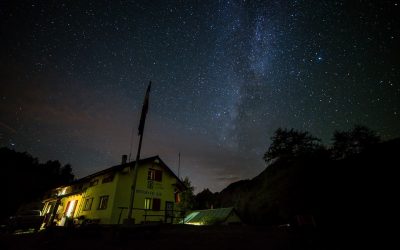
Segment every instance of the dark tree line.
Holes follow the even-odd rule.
[[[360,125],[356,125],[354,128],[348,131],[335,131],[332,140],[332,146],[328,149],[320,143],[321,140],[313,136],[308,132],[298,131],[293,129],[289,130],[280,128],[276,130],[272,138],[272,143],[264,155],[263,159],[268,164],[278,159],[288,159],[292,158],[303,157],[306,155],[316,155],[329,154],[332,159],[337,160],[345,159],[361,153],[370,147],[378,144],[381,140],[379,136],[375,132],[364,126]]]
[[[0,187],[3,193],[3,199],[2,206],[0,206],[0,218],[3,219],[14,214],[23,205],[30,202],[41,201],[45,192],[52,188],[72,182],[74,178],[71,167],[69,164],[62,166],[59,161],[48,161],[45,163],[39,163],[38,159],[25,152],[17,152],[11,149],[3,147],[4,148],[0,148],[0,162],[2,181],[0,181]]]
[[[352,230],[365,230],[382,221],[390,221],[395,214],[389,211],[393,205],[398,187],[396,166],[400,165],[398,155],[400,151],[400,139],[396,139],[382,142],[379,136],[373,131],[364,126],[356,126],[348,131],[336,131],[333,136],[331,146],[327,147],[321,144],[319,139],[306,132],[286,129],[278,129],[271,138],[272,142],[264,156],[267,167],[262,173],[250,180],[243,180],[230,185],[219,193],[213,193],[208,190],[199,193],[195,198],[195,209],[209,209],[212,203],[213,208],[234,206],[246,223],[255,224],[296,224],[299,215],[311,215],[315,220],[317,227],[333,231],[337,234],[351,234]]]

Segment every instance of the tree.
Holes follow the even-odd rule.
[[[178,204],[178,210],[186,212],[192,210],[194,206],[194,186],[192,186],[191,182],[189,179],[189,177],[185,177],[182,181],[185,186],[186,189],[181,193],[181,199],[179,203]]]
[[[60,161],[49,161],[45,163],[39,163],[38,159],[25,152],[21,153],[4,147],[0,149],[0,163],[3,179],[0,183],[0,189],[4,191],[5,189],[3,200],[7,201],[0,208],[0,219],[8,216],[14,214],[21,205],[34,201],[40,201],[46,191],[61,185],[69,183],[73,180],[74,177],[71,166],[67,164],[62,168]]]
[[[367,148],[380,142],[380,138],[375,131],[370,130],[367,126],[357,125],[354,128],[348,131],[335,131],[333,137],[333,146],[331,150],[332,157],[335,159],[343,159],[356,154],[360,153]]]
[[[278,128],[274,134],[271,138],[272,142],[266,153],[265,153],[263,158],[268,165],[275,160],[281,158],[296,157],[308,153],[312,153],[319,149],[323,146],[318,142],[321,140],[313,136],[307,132],[300,131],[292,129],[290,130]]]
[[[67,164],[63,166],[60,171],[60,182],[67,183],[69,183],[73,181],[74,179],[74,175],[72,171],[72,168],[70,164]]]
[[[216,195],[213,193],[207,188],[202,191],[195,196],[195,209],[209,209],[213,208],[216,204]]]

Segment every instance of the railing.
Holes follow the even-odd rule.
[[[133,208],[133,210],[139,211],[143,211],[144,213],[143,215],[144,219],[143,223],[156,222],[161,222],[166,223],[177,224],[179,223],[184,224],[185,215],[185,211],[183,210],[161,210],[157,210],[138,208]],[[129,208],[125,207],[119,207],[117,208],[121,209],[118,220],[118,224],[120,224],[123,211]],[[159,217],[161,219],[159,220],[149,220],[149,218]]]

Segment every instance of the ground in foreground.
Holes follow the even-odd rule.
[[[45,230],[37,233],[13,235],[9,234],[4,234],[0,236],[0,249],[55,249],[59,250],[66,249],[70,250],[87,249],[161,249],[165,250],[172,249],[188,249],[192,250],[199,249],[205,250],[216,249],[252,249],[262,247],[262,249],[338,249],[333,242],[323,240],[319,233],[314,229],[295,229],[284,227],[224,226],[198,226],[176,225],[150,225],[130,228],[116,227],[105,228],[93,227],[75,229],[57,228]]]

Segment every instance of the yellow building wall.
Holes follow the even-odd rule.
[[[62,198],[57,210],[57,213],[55,218],[57,222],[58,225],[62,225],[63,226],[65,224],[67,208],[68,203],[76,200],[75,208],[73,210],[68,218],[71,219],[78,217],[79,211],[78,213],[78,209],[82,202],[82,196],[79,194],[75,194],[77,195],[73,195]]]
[[[96,220],[100,220],[100,224],[109,224],[114,222],[110,220],[113,210],[113,204],[114,202],[116,189],[118,181],[118,177],[117,173],[114,177],[112,182],[102,183],[105,176],[99,176],[92,179],[91,181],[98,180],[97,185],[92,186],[88,186],[82,194],[82,200],[81,205],[78,210],[79,216],[83,216],[87,219]],[[108,196],[108,200],[106,209],[99,209],[100,199],[101,196]],[[84,210],[85,200],[93,198],[92,206],[91,206],[90,210]]]
[[[58,208],[57,217],[61,217],[64,213],[68,201],[78,200],[77,206],[74,213],[73,218],[77,218],[83,215],[85,219],[96,220],[101,224],[122,224],[127,217],[134,171],[126,167],[124,170],[116,172],[111,182],[103,183],[103,179],[108,174],[95,177],[83,184],[83,192],[78,195],[73,195],[62,198],[60,207]],[[152,216],[146,217],[146,221],[164,221],[166,200],[174,204],[172,209],[176,209],[175,198],[175,185],[178,180],[164,168],[157,161],[140,166],[137,172],[138,174],[136,186],[134,205],[133,216],[136,224],[145,222],[145,213]],[[148,171],[151,169],[162,171],[162,182],[153,181],[153,188],[148,188]],[[160,211],[155,211],[149,210],[145,212],[145,198],[157,198],[161,200],[160,205]],[[100,196],[108,196],[107,209],[99,209]],[[93,198],[91,210],[84,210],[85,200],[88,198]],[[95,181],[99,182],[96,185],[90,186],[89,183]],[[122,211],[120,207],[124,208]]]
[[[158,163],[154,162],[139,167],[135,194],[133,216],[135,223],[142,223],[145,219],[145,210],[144,212],[145,204],[145,198],[157,198],[161,200],[160,209],[162,211],[147,211],[147,215],[152,215],[147,217],[146,216],[146,221],[164,221],[165,209],[165,205],[166,201],[173,202],[175,207],[175,185],[177,181],[175,177],[168,172],[161,166]],[[115,197],[114,209],[115,213],[114,212],[112,220],[115,225],[122,210],[117,207],[129,207],[131,187],[133,175],[133,170],[128,174],[119,174],[118,191]],[[149,169],[160,170],[162,171],[162,182],[153,181],[153,188],[148,188],[148,173]],[[122,214],[120,222],[121,223],[127,218],[128,210],[124,209]]]
[[[133,171],[127,167],[123,170],[117,173],[117,177],[116,188],[117,192],[115,192],[114,197],[113,208],[113,212],[110,220],[112,224],[122,224],[124,219],[127,218],[131,189]],[[119,207],[123,207],[122,214],[121,214],[121,210]],[[120,213],[122,218],[119,219]]]
[[[61,203],[60,205],[62,208],[63,215],[66,212],[67,204],[72,201],[77,200],[77,203],[75,204],[75,208],[73,212],[70,217],[73,218],[75,218],[78,213],[78,209],[80,205],[82,202],[81,195],[73,195],[66,197],[62,199],[61,198]]]

